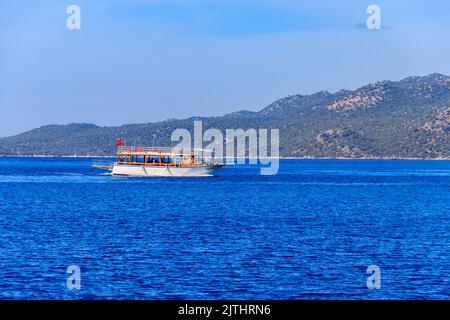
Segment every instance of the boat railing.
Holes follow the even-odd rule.
[[[135,156],[160,157],[170,157],[175,159],[173,163],[177,164],[184,163],[183,159],[192,159],[192,165],[199,164],[223,164],[223,162],[218,159],[214,158],[212,150],[203,149],[185,148],[156,147],[127,146],[119,146],[117,150],[119,157],[128,157],[123,163],[128,163],[132,162],[131,157]],[[160,165],[160,161],[156,164]],[[164,165],[161,161],[161,165]]]
[[[119,146],[117,149],[118,153],[135,154],[149,154],[147,153],[156,154],[165,154],[184,155],[210,154],[213,150],[202,149],[188,148],[154,147],[129,146],[128,146]]]
[[[130,153],[134,153],[155,152],[155,153],[160,152],[168,152],[172,151],[170,150],[171,148],[151,147],[131,146],[119,146],[117,150],[118,150],[118,152]]]

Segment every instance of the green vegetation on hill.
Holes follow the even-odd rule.
[[[212,127],[224,130],[230,128],[278,128],[280,132],[280,155],[285,156],[312,157],[385,157],[420,158],[450,158],[450,77],[439,74],[433,74],[425,77],[410,77],[400,81],[386,81],[369,84],[354,91],[344,90],[334,93],[324,91],[311,95],[294,95],[278,100],[259,112],[241,111],[219,117],[198,117],[180,120],[170,120],[152,123],[123,125],[119,127],[101,127],[89,124],[49,125],[14,136],[0,139],[0,154],[5,155],[74,155],[112,155],[115,151],[115,138],[122,137],[129,144],[151,145],[155,138],[155,145],[171,146],[170,136],[174,129],[185,128],[192,131],[194,120],[202,120],[205,129]]]

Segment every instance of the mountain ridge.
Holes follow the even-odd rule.
[[[114,142],[116,138],[121,137],[133,144],[149,145],[153,143],[160,145],[171,145],[170,135],[177,127],[192,130],[194,120],[203,120],[204,129],[214,127],[223,131],[228,128],[276,128],[280,129],[280,155],[300,157],[332,157],[357,158],[380,157],[421,158],[429,159],[450,157],[450,77],[439,73],[434,73],[423,77],[413,76],[397,81],[386,80],[374,82],[353,90],[341,90],[334,93],[321,91],[308,95],[291,95],[275,101],[259,111],[240,110],[220,116],[210,117],[197,116],[184,119],[172,119],[156,122],[129,124],[108,127],[91,124],[46,125],[11,137],[0,138],[0,155],[31,155],[35,154],[68,155],[78,154],[103,155],[113,155],[115,149]]]

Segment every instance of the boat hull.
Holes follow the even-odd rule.
[[[114,164],[112,170],[112,174],[120,176],[143,177],[193,177],[212,176],[223,166],[221,165],[195,166],[189,167],[180,167],[158,166],[132,165]]]

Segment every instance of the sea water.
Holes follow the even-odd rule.
[[[419,299],[450,299],[450,161],[364,160],[281,160],[279,174],[272,176],[260,176],[258,166],[248,165],[229,166],[216,177],[192,178],[125,178],[102,174],[102,170],[91,168],[91,162],[99,159],[75,158],[0,158],[0,298],[45,299]],[[379,267],[379,289],[369,289],[367,268],[374,265]],[[79,266],[79,290],[68,287],[68,266]]]

